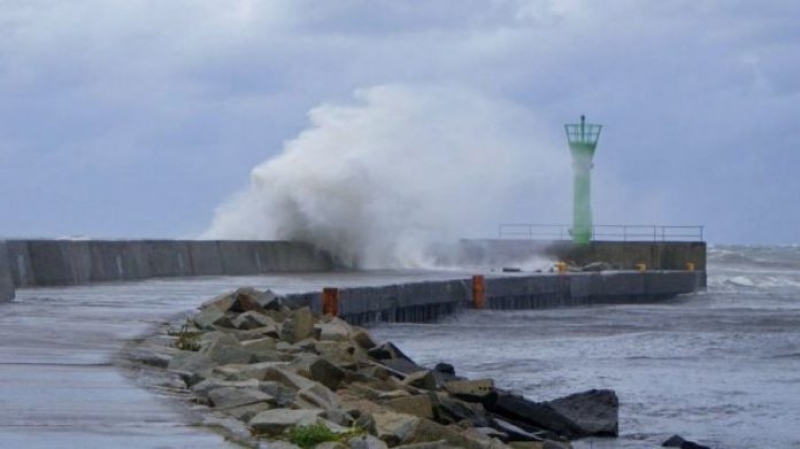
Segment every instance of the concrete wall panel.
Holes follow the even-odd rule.
[[[224,273],[219,249],[219,241],[186,241],[190,258],[191,273],[195,276],[205,276],[220,275]]]
[[[13,278],[9,261],[9,257],[6,244],[4,241],[0,241],[0,303],[12,300],[15,292]]]
[[[8,265],[12,276],[13,282],[15,287],[24,287],[35,286],[35,280],[28,250],[28,241],[10,240],[5,242],[8,255]]]

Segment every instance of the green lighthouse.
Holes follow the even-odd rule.
[[[580,124],[566,124],[565,129],[573,161],[574,175],[573,192],[574,196],[573,213],[573,221],[571,233],[575,245],[586,245],[591,242],[593,229],[591,203],[591,172],[593,165],[592,160],[602,127],[602,125],[585,123],[585,118],[582,114]]]

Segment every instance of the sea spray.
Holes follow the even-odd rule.
[[[389,85],[357,90],[350,104],[323,104],[309,111],[310,127],[285,144],[281,152],[253,169],[250,186],[219,207],[212,224],[203,237],[239,239],[287,239],[307,241],[334,255],[343,264],[363,268],[428,267],[436,263],[437,257],[430,249],[448,247],[440,243],[457,241],[474,223],[496,223],[499,217],[548,220],[546,216],[563,203],[565,192],[556,185],[568,172],[567,152],[554,143],[557,138],[529,111],[511,103],[459,88]]]

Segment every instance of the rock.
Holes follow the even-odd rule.
[[[420,371],[410,374],[403,380],[403,384],[427,390],[437,390],[437,385],[436,380],[431,371],[427,370],[423,371]]]
[[[358,355],[363,354],[356,350],[355,346],[348,341],[318,341],[314,343],[314,350],[329,361],[334,364],[342,368],[349,369],[355,369],[359,360]]]
[[[305,405],[308,408],[319,408],[327,411],[332,410],[336,410],[341,408],[341,403],[339,397],[334,393],[321,384],[314,383],[298,391],[295,405],[301,406]]]
[[[206,330],[211,330],[215,329],[215,326],[226,327],[233,327],[230,319],[220,308],[212,306],[204,309],[203,311],[194,317],[192,321],[199,329]]]
[[[326,442],[320,443],[314,446],[314,449],[346,449],[349,447],[342,443],[329,441],[330,442]]]
[[[259,310],[263,310],[263,308],[260,304],[259,300],[264,294],[251,287],[244,287],[236,290],[233,294],[234,300],[229,309],[230,312],[242,313]]]
[[[304,307],[294,311],[290,319],[285,320],[281,332],[281,339],[285,341],[293,344],[305,339],[312,337],[314,333],[314,319],[309,307]]]
[[[494,381],[491,379],[480,379],[476,380],[457,380],[444,383],[443,388],[449,393],[457,396],[463,399],[474,402],[480,402],[486,398],[486,396],[494,391]]]
[[[588,391],[574,394],[548,402],[546,403],[560,414],[576,424],[582,436],[593,436],[614,437],[618,436],[619,403],[616,393],[611,390],[590,390]]]
[[[417,425],[422,419],[411,415],[386,411],[378,411],[372,415],[375,422],[376,430],[376,436],[385,442],[390,446],[395,446],[409,441],[413,438]]]
[[[514,449],[572,449],[571,444],[562,442],[557,442],[549,440],[537,442],[530,441],[522,442],[513,442],[509,443],[509,446]]]
[[[334,318],[326,323],[322,322],[315,324],[314,328],[319,340],[324,341],[349,341],[351,330],[350,325],[338,318]]]
[[[412,436],[408,443],[418,443],[443,441],[458,448],[475,449],[484,449],[486,445],[482,442],[468,437],[453,428],[441,425],[426,419],[420,419],[417,423]]]
[[[348,439],[348,447],[351,449],[389,449],[385,442],[371,435],[363,435]]]
[[[358,329],[353,332],[350,337],[353,342],[363,349],[368,350],[375,348],[377,346],[370,336],[366,331],[362,329]]]
[[[221,387],[208,391],[208,397],[214,407],[221,408],[233,407],[251,404],[260,402],[264,402],[274,406],[276,402],[275,398],[263,392],[257,387]]]
[[[586,435],[581,427],[568,418],[562,415],[546,403],[538,403],[527,400],[523,397],[502,392],[496,392],[489,396],[485,404],[487,410],[508,418],[528,424],[538,428],[549,430],[568,439],[578,438]]]
[[[701,445],[697,443],[683,439],[680,435],[674,435],[671,437],[662,444],[662,447],[673,447],[683,449],[711,449],[707,446]]]
[[[447,395],[448,394],[438,394],[434,396],[433,409],[435,420],[440,423],[450,424],[462,423],[467,420],[471,425],[481,427],[487,427],[491,425],[486,413],[481,404],[468,403]]]
[[[440,441],[417,443],[397,446],[394,448],[399,449],[459,449],[458,446],[454,446],[450,444],[443,440]]]
[[[274,409],[262,412],[256,415],[250,420],[249,425],[255,434],[261,435],[278,436],[291,427],[302,425],[308,425],[315,424],[324,411],[317,409],[294,410],[282,409]]]
[[[275,381],[280,383],[287,387],[297,391],[317,385],[315,382],[281,367],[269,366],[262,371],[263,374],[260,380]]]
[[[271,381],[263,381],[259,383],[259,389],[264,392],[275,398],[279,407],[289,408],[294,403],[296,396],[296,391],[277,382]]]
[[[223,409],[225,414],[232,416],[241,421],[248,422],[257,414],[274,408],[273,404],[265,401],[264,402],[260,402],[230,407]]]
[[[281,311],[284,305],[284,302],[281,297],[275,294],[275,293],[268,289],[261,293],[261,296],[257,300],[259,304],[263,309],[273,311]]]
[[[544,437],[537,433],[528,431],[514,424],[500,418],[492,417],[490,421],[493,428],[507,435],[509,441],[528,441],[539,442],[544,441]]]
[[[200,353],[205,355],[216,362],[221,365],[232,364],[248,364],[258,361],[253,353],[243,348],[235,338],[226,335],[227,338],[218,338],[200,350]]]
[[[271,352],[277,350],[276,345],[277,341],[275,338],[267,337],[263,337],[265,338],[260,338],[241,342],[241,346],[249,351],[254,352]]]
[[[321,383],[332,390],[336,390],[339,386],[345,377],[344,371],[340,368],[324,358],[318,358],[310,364],[309,369],[312,379]]]
[[[271,327],[276,329],[276,325],[271,318],[261,313],[254,311],[248,311],[237,316],[232,322],[232,324],[235,328],[243,330],[248,330],[265,327]]]
[[[267,372],[273,368],[283,368],[289,365],[285,362],[261,362],[250,364],[233,364],[216,367],[214,373],[228,380],[241,380],[254,379],[259,381],[264,380]]]
[[[173,357],[177,355],[180,351],[170,354],[161,353],[155,350],[140,348],[133,348],[126,351],[125,355],[129,360],[151,366],[162,368],[168,368],[169,364]]]
[[[383,402],[383,404],[397,412],[404,413],[422,418],[433,419],[433,409],[430,398],[425,395],[418,395],[414,396],[409,396],[399,397]]]
[[[223,294],[206,301],[201,304],[200,309],[203,310],[210,308],[214,308],[224,313],[228,311],[234,302],[234,298],[232,294]]]
[[[436,379],[438,385],[443,385],[448,382],[452,381],[463,380],[467,380],[456,375],[454,367],[450,364],[441,362],[436,364],[436,365],[432,371],[433,374]]]
[[[210,378],[202,381],[194,385],[190,388],[192,392],[201,397],[206,398],[208,397],[209,392],[215,389],[226,387],[243,388],[259,388],[260,384],[258,380],[252,379],[241,381],[232,381]]]
[[[183,351],[171,359],[167,367],[170,371],[186,373],[196,373],[213,368],[216,364],[212,359],[204,354],[193,352]]]

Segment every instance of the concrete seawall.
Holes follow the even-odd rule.
[[[515,310],[534,309],[615,303],[642,303],[656,301],[696,291],[702,288],[701,284],[704,273],[696,271],[613,271],[609,272],[521,275],[509,276],[491,276],[485,278],[485,308]],[[363,325],[379,322],[433,322],[464,308],[473,307],[475,298],[471,279],[464,278],[444,281],[419,282],[376,287],[353,287],[336,289],[338,315],[352,324]],[[317,312],[323,311],[323,296],[321,292],[288,295],[289,299],[309,306]]]
[[[7,248],[5,242],[0,241],[0,303],[13,299],[15,295],[15,291],[10,268],[8,261],[8,257]]]
[[[11,276],[14,287],[56,286],[79,285],[97,282],[126,281],[162,277],[179,277],[225,275],[246,275],[281,272],[317,272],[334,270],[336,266],[329,256],[304,243],[281,241],[220,241],[132,240],[107,241],[97,240],[78,241],[68,240],[7,240],[4,246],[8,254],[4,257],[0,256],[0,270],[5,266]],[[0,282],[4,279],[0,271]]]

